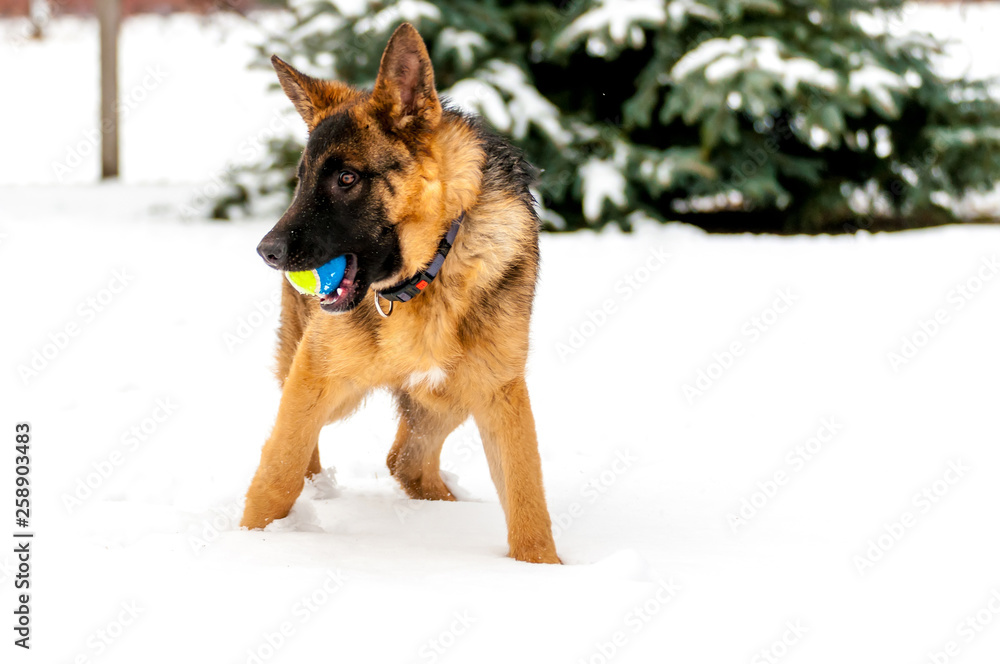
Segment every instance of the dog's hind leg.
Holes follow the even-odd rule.
[[[429,500],[456,500],[441,478],[439,467],[441,449],[448,435],[467,418],[468,413],[448,411],[439,412],[430,410],[418,403],[409,394],[399,393],[397,399],[400,421],[396,439],[387,458],[387,464],[392,474],[410,498]]]
[[[322,466],[320,460],[319,452],[318,445],[313,450],[309,463],[307,467],[305,476],[308,480],[322,471]]]
[[[505,513],[508,530],[509,556],[521,561],[537,563],[560,563],[556,551],[544,494],[535,427],[525,382],[521,377],[502,387],[474,412],[483,442],[492,477]]]
[[[327,422],[344,417],[354,410],[362,400],[363,393],[352,390],[347,382],[318,378],[318,373],[312,365],[308,352],[299,349],[285,382],[275,426],[262,451],[260,464],[248,490],[241,526],[249,528],[262,528],[272,521],[286,516],[302,490],[306,472],[319,463],[317,447],[320,430]]]

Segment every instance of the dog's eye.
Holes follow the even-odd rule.
[[[358,177],[355,173],[348,171],[341,171],[338,177],[338,185],[343,188],[347,188],[351,186],[356,183]]]

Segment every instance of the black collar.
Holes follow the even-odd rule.
[[[428,266],[412,277],[385,290],[377,292],[376,298],[380,297],[387,300],[405,302],[410,300],[423,291],[431,281],[435,279],[447,255],[452,247],[461,224],[464,219],[464,211],[452,223],[447,233],[439,243],[437,252]]]

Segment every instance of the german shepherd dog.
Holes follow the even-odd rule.
[[[309,138],[298,168],[298,185],[290,207],[257,247],[268,266],[281,271],[311,270],[345,254],[348,266],[340,284],[331,294],[318,297],[300,293],[284,280],[276,371],[283,390],[276,424],[262,451],[261,461],[247,494],[242,526],[255,530],[287,515],[309,477],[321,470],[317,443],[321,427],[351,414],[373,388],[389,388],[398,406],[399,427],[386,464],[410,499],[455,500],[439,474],[439,457],[446,436],[471,415],[477,423],[508,528],[509,556],[521,561],[559,564],[545,500],[534,422],[525,381],[530,317],[539,264],[537,217],[528,187],[536,173],[519,151],[468,116],[442,106],[435,89],[433,69],[425,45],[413,25],[403,24],[394,32],[382,56],[373,91],[306,76],[275,56],[271,59],[283,89],[309,128]]]

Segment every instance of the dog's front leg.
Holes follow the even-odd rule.
[[[260,464],[248,490],[241,526],[249,528],[263,528],[272,521],[287,516],[303,487],[307,469],[312,473],[318,463],[317,447],[320,430],[326,423],[344,416],[356,407],[362,396],[350,388],[348,383],[330,379],[313,370],[304,346],[299,349],[284,385],[276,424],[262,451]]]
[[[535,427],[526,385],[522,376],[503,387],[476,409],[475,416],[480,431],[493,480],[506,516],[510,557],[526,562],[559,564],[545,500]]]

